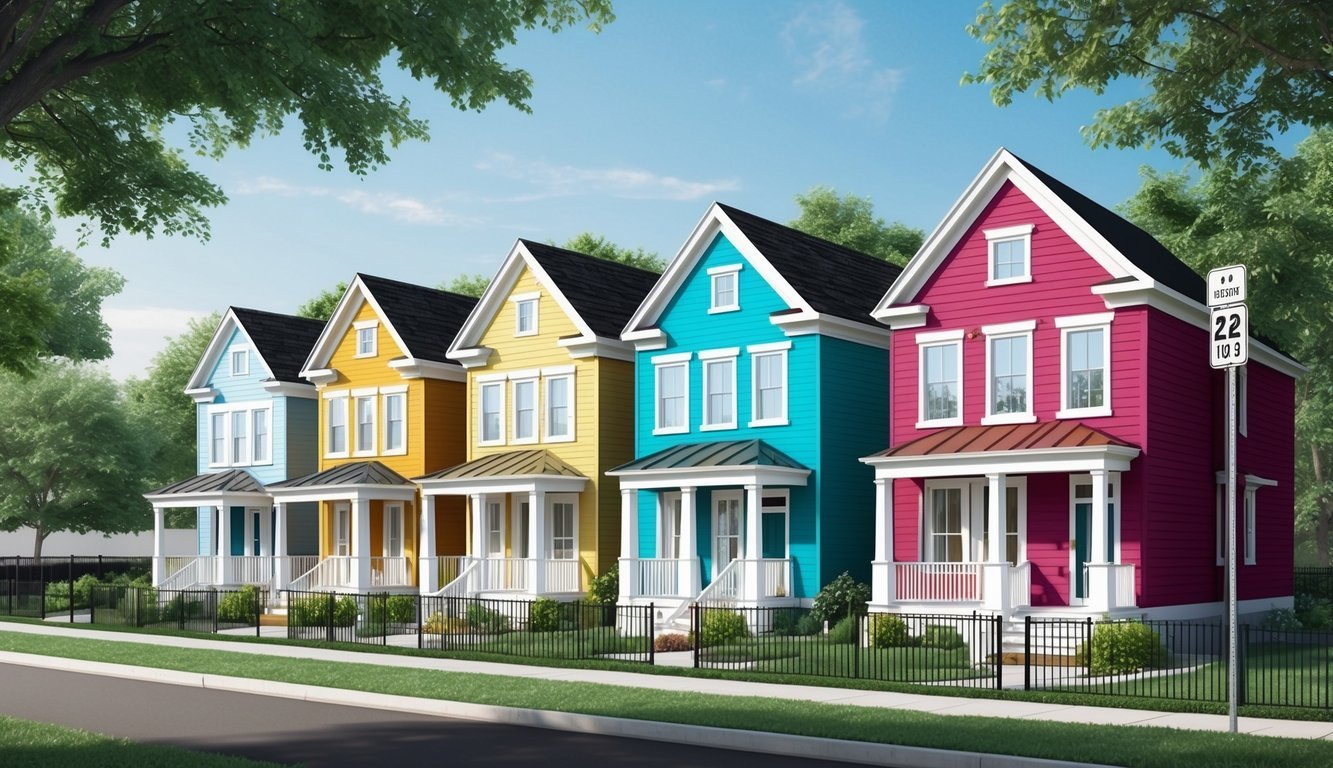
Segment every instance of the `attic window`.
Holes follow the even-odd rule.
[[[356,348],[354,356],[358,358],[375,357],[377,353],[377,332],[378,322],[374,320],[359,321],[354,324],[356,335]]]
[[[988,244],[988,268],[986,286],[1031,282],[1031,233],[1034,225],[1026,224],[983,231]]]
[[[709,314],[739,310],[739,294],[738,274],[741,269],[741,264],[716,267],[708,269],[711,285]]]
[[[248,353],[246,349],[242,348],[234,349],[230,352],[231,374],[234,376],[248,375]]]
[[[536,292],[512,296],[510,300],[515,304],[515,336],[530,336],[538,333],[538,301],[540,294]]]

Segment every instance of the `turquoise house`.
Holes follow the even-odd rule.
[[[165,558],[155,547],[154,582],[160,586],[179,589],[207,585],[263,584],[279,587],[280,576],[306,570],[305,560],[318,560],[318,524],[314,504],[292,504],[278,515],[264,485],[317,471],[317,394],[314,386],[299,376],[301,366],[324,326],[319,321],[232,306],[223,317],[184,392],[197,403],[197,475],[144,495],[155,509],[155,531],[161,532],[165,508],[197,508],[197,557]]]
[[[857,459],[887,439],[889,336],[868,314],[901,270],[892,264],[715,202],[622,332],[622,338],[635,344],[635,460],[606,473],[619,480],[622,496],[621,597],[662,607],[659,627],[679,622],[691,602],[719,601],[745,605],[808,604],[822,586],[845,570],[868,582],[874,529],[873,474]]]

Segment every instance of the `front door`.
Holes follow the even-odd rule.
[[[255,555],[262,555],[262,535],[261,510],[255,509],[250,509],[250,516],[252,535],[251,544],[252,546],[251,553]]]
[[[383,551],[384,557],[401,557],[403,553],[403,505],[399,503],[386,503],[384,507],[383,533],[384,537]]]
[[[765,559],[786,559],[788,555],[788,496],[786,491],[764,492],[761,501],[761,557]]]
[[[681,495],[677,492],[663,493],[660,498],[661,534],[659,541],[659,557],[670,559],[675,559],[683,557],[681,553],[680,531],[682,504]]]
[[[714,542],[713,577],[715,578],[735,559],[740,558],[742,496],[740,492],[715,492],[713,496],[714,512]]]
[[[344,557],[350,555],[350,506],[345,502],[335,503],[334,510],[335,525],[334,530],[334,555]]]
[[[1073,557],[1070,605],[1083,605],[1087,597],[1087,580],[1086,565],[1089,560],[1092,523],[1091,482],[1076,482],[1073,489],[1072,540],[1071,552]],[[1108,483],[1106,554],[1106,562],[1116,562],[1115,513],[1115,483]]]

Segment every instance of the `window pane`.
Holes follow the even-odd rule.
[[[357,451],[374,451],[374,399],[370,397],[356,398],[356,422],[357,428],[356,447]]]
[[[683,427],[686,421],[685,406],[685,375],[686,369],[684,365],[661,366],[657,369],[659,401],[658,405],[657,424],[659,428],[676,428]]]
[[[269,409],[261,409],[253,412],[253,431],[254,441],[253,454],[255,462],[268,462]]]
[[[1028,338],[1024,336],[997,338],[991,341],[992,389],[992,414],[1027,413],[1027,348]]]
[[[526,300],[517,303],[517,333],[527,333],[532,332],[535,328],[535,316],[536,302],[532,300]]]
[[[1104,329],[1095,329],[1082,331],[1072,331],[1067,334],[1066,362],[1068,379],[1067,384],[1067,399],[1069,408],[1082,408],[1101,407],[1105,402]]]
[[[482,440],[487,441],[499,441],[502,437],[501,423],[502,419],[500,399],[502,392],[500,384],[492,384],[482,386]]]
[[[376,329],[372,328],[362,328],[357,330],[358,348],[358,354],[365,355],[369,355],[375,353]]]
[[[996,242],[992,244],[994,265],[992,279],[1002,279],[1022,276],[1026,274],[1024,262],[1026,250],[1026,240],[1019,239]]]
[[[246,412],[233,412],[231,425],[232,447],[231,462],[237,464],[246,462],[248,458],[247,444],[248,426],[248,416]]]
[[[217,413],[211,416],[211,449],[210,462],[216,464],[225,463],[226,438],[225,431],[226,425],[225,414]]]
[[[711,305],[715,308],[732,306],[736,304],[735,293],[735,273],[724,273],[713,276],[713,301]]]
[[[404,446],[404,419],[403,408],[404,396],[400,394],[394,394],[385,397],[385,450],[401,450]]]
[[[569,379],[561,377],[548,379],[548,413],[547,434],[551,437],[566,437],[570,434],[569,415]]]
[[[766,354],[753,357],[757,387],[757,399],[755,405],[755,419],[782,419],[785,415],[785,354]]]
[[[531,381],[514,382],[515,412],[514,439],[530,439],[535,437],[535,382]]]
[[[923,355],[925,387],[925,416],[926,420],[958,418],[957,344],[945,344],[925,348]]]
[[[705,368],[706,376],[707,402],[705,424],[728,424],[734,421],[734,394],[732,390],[734,364],[733,360],[707,362]]]

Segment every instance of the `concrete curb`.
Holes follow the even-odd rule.
[[[925,768],[1099,768],[1093,764],[883,744],[710,727],[437,700],[306,685],[8,652],[0,652],[0,663],[176,685],[448,718],[471,720],[744,751],[883,766],[913,766]]]

